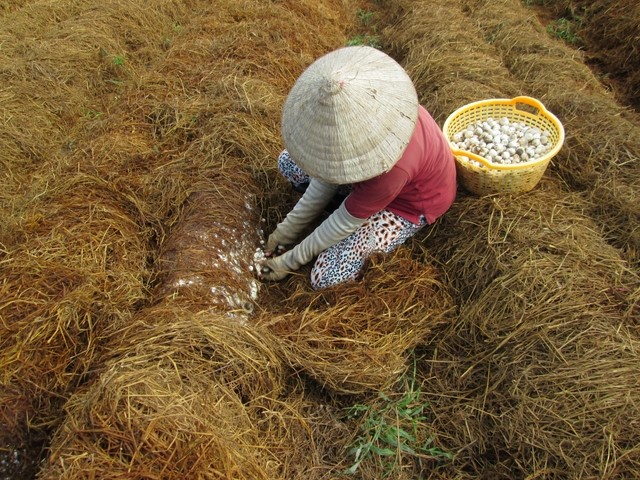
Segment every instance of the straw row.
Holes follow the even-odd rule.
[[[524,5],[515,6],[511,1],[472,2],[469,15],[485,32],[491,32],[491,40],[511,74],[521,80],[524,88],[543,101],[547,107],[562,118],[567,134],[565,150],[553,165],[564,179],[577,190],[584,190],[588,199],[593,205],[590,211],[616,246],[621,247],[631,261],[637,263],[640,246],[640,231],[635,227],[640,221],[640,208],[634,198],[640,184],[640,170],[637,160],[640,156],[640,128],[637,115],[617,104],[574,50],[551,38]]]
[[[432,358],[422,365],[435,415],[434,427],[436,439],[458,455],[451,466],[433,474],[433,478],[476,478],[482,474],[495,478],[532,478],[548,475],[576,478],[638,475],[640,454],[632,427],[623,419],[639,418],[636,373],[638,332],[636,320],[639,278],[618,249],[609,245],[598,224],[584,212],[593,212],[591,200],[548,175],[532,193],[478,198],[461,192],[452,210],[415,246],[442,265],[458,309],[458,321],[435,332],[432,340],[424,345],[425,356]],[[594,78],[579,61],[548,61],[555,55],[563,56],[569,49],[544,38],[545,32],[521,6],[508,3],[394,2],[397,23],[385,31],[412,76],[419,79],[417,87],[437,118],[444,119],[456,108],[475,99],[529,94],[540,98],[550,110],[558,114],[569,132],[578,119],[565,115],[568,103],[551,103],[552,88],[541,80],[556,75],[554,91],[573,92],[570,70],[573,65],[592,88],[596,106],[608,103]],[[606,137],[606,132],[587,122],[582,124],[605,150],[599,158],[605,171],[627,178],[633,167],[616,164],[618,150],[629,153],[630,138]],[[514,67],[519,45],[531,56],[522,64],[528,75]],[[444,43],[430,44],[437,24],[438,37],[451,39]],[[630,120],[617,116],[612,120],[636,129]],[[570,153],[583,145],[570,142],[565,150]],[[531,77],[531,71],[545,72],[545,77]],[[465,38],[461,47],[452,39]],[[566,161],[562,155],[553,165]],[[614,113],[622,111],[611,103]],[[614,243],[623,244],[622,236]]]

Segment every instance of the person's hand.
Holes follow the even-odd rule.
[[[285,263],[283,256],[274,257],[268,258],[261,263],[259,275],[261,279],[275,281],[281,280],[287,277],[290,273],[289,269]]]
[[[285,245],[291,241],[282,233],[281,229],[278,228],[268,237],[264,252],[267,258],[274,256],[281,255],[286,249]]]
[[[269,248],[269,246],[266,247],[264,251],[264,255],[267,259],[268,258],[276,257],[281,255],[287,251],[287,249],[285,246],[278,244],[275,245],[277,246]]]

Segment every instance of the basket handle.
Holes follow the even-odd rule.
[[[558,132],[558,138],[557,145],[553,152],[553,156],[560,149],[564,141],[565,133],[563,125],[554,114],[547,110],[543,104],[537,99],[527,96],[519,96],[513,98],[510,102],[514,107],[514,109],[518,109],[536,116],[540,116],[541,114],[551,121],[555,126]],[[522,104],[535,110],[535,112],[528,112],[522,108]]]
[[[512,99],[511,102],[513,104],[514,108],[537,116],[541,113],[548,113],[547,109],[544,106],[540,101],[534,98],[527,96],[519,96]],[[523,107],[523,106],[530,107],[529,109]]]

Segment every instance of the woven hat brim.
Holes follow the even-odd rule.
[[[289,93],[283,109],[282,133],[285,146],[296,163],[308,174],[328,182],[340,184],[360,182],[377,176],[391,169],[405,150],[413,133],[418,115],[418,100],[414,85],[404,69],[388,55],[371,47],[358,46],[339,49],[315,61],[298,79]]]

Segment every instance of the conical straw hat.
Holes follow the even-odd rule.
[[[379,50],[366,46],[353,46],[339,49],[320,57],[304,71],[294,84],[284,104],[282,119],[282,134],[285,146],[296,163],[309,175],[334,184],[355,183],[375,177],[389,170],[399,160],[413,133],[418,115],[418,100],[414,85],[405,70],[392,58]]]

